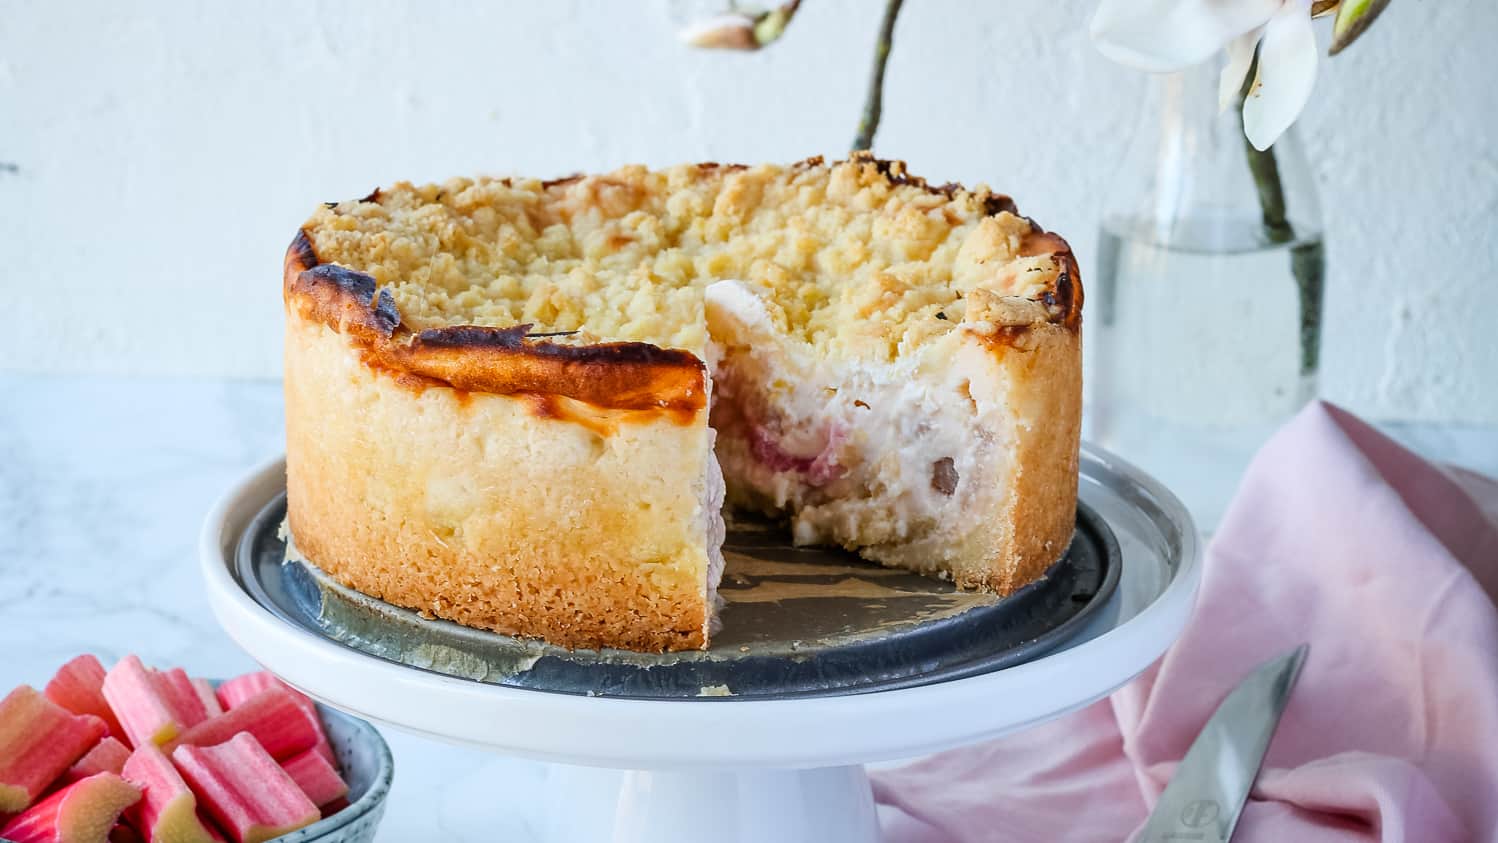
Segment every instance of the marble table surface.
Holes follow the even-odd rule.
[[[19,683],[42,684],[64,660],[87,650],[110,662],[131,651],[157,666],[181,665],[195,675],[228,676],[256,667],[218,628],[201,593],[195,548],[200,522],[210,506],[239,476],[282,451],[280,386],[275,382],[0,375],[0,600],[0,693]],[[437,840],[454,841],[535,840],[545,766],[446,745],[385,729],[396,758],[396,780],[380,835],[382,841]],[[1436,430],[1407,427],[1391,431],[1424,453],[1498,476],[1498,430]]]
[[[57,379],[8,375],[0,381],[0,561],[0,695],[19,683],[42,684],[66,659],[88,650],[108,663],[132,651],[156,666],[184,666],[192,675],[229,676],[257,668],[218,627],[203,596],[196,555],[197,532],[209,507],[239,476],[283,451],[280,383],[75,378]],[[383,729],[396,758],[395,782],[379,837],[380,841],[531,841],[537,837],[532,827],[545,765],[508,759]]]

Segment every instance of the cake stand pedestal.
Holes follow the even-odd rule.
[[[871,843],[878,840],[878,826],[869,780],[862,766],[855,765],[799,770],[619,770],[558,765],[549,770],[547,811],[541,825],[546,843],[572,843],[576,841],[661,841],[671,843],[709,839],[729,843],[756,841],[825,841],[829,843]]]
[[[862,692],[855,688],[777,698],[722,696],[670,699],[558,692],[459,675],[468,656],[436,644],[394,660],[292,620],[246,580],[234,557],[248,528],[284,486],[280,461],[254,472],[220,502],[207,519],[201,541],[202,567],[212,608],[226,632],[258,662],[318,700],[368,719],[432,738],[555,763],[542,827],[555,842],[686,843],[710,838],[725,843],[875,843],[879,832],[864,763],[912,757],[994,738],[1085,707],[1126,683],[1159,657],[1185,626],[1201,575],[1196,534],[1183,507],[1157,483],[1109,454],[1088,448],[1082,459],[1081,499],[1113,531],[1122,566],[1116,588],[1098,610],[1047,653],[1030,653],[1023,662],[941,681],[910,682]]]

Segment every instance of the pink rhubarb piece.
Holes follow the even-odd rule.
[[[321,755],[315,749],[306,751],[282,763],[283,768],[309,799],[320,809],[346,796],[349,789],[335,768]]]
[[[225,743],[207,747],[179,746],[172,755],[176,765],[209,812],[237,843],[260,843],[310,824],[321,818],[318,809],[264,748],[248,733],[240,733]]]
[[[184,669],[174,668],[166,671],[153,671],[153,678],[161,694],[184,729],[194,726],[208,719],[209,715],[201,698]]]
[[[281,687],[272,687],[231,709],[184,732],[171,746],[211,746],[224,743],[240,732],[246,732],[253,736],[263,748],[278,760],[288,759],[317,745],[316,715],[310,714],[298,705],[290,692]]]
[[[51,701],[76,714],[87,714],[99,717],[107,724],[110,735],[122,741],[127,740],[127,736],[101,690],[107,672],[93,654],[83,654],[63,665],[45,687],[44,694]]]
[[[164,682],[158,679],[158,674],[146,668],[136,655],[128,655],[106,673],[102,688],[104,696],[115,713],[134,747],[150,744],[161,745],[177,737],[185,727],[168,694],[163,692]]]
[[[121,813],[140,798],[140,790],[116,774],[104,772],[73,783],[47,797],[0,828],[0,836],[14,843],[107,843]]]
[[[213,838],[198,817],[196,797],[170,760],[155,745],[146,745],[135,751],[124,766],[123,775],[126,780],[141,788],[144,797],[127,813],[130,823],[147,841],[169,841],[173,843],[211,843]]]
[[[63,774],[61,784],[68,784],[104,772],[119,774],[132,752],[122,743],[110,735],[101,740]]]
[[[217,687],[216,696],[225,711],[231,710],[262,692],[273,687],[284,687],[284,683],[267,671],[256,671],[226,680]]]
[[[200,805],[199,816],[199,821],[208,832],[214,843],[229,843],[229,838],[207,814],[203,810]]]
[[[207,717],[212,717],[224,713],[225,709],[219,701],[212,683],[205,678],[195,677],[190,680],[192,686],[203,706]]]
[[[76,715],[49,700],[33,688],[22,685],[0,700],[0,814],[23,811],[47,787],[103,737],[107,729],[104,721],[92,715]]]
[[[337,763],[315,703],[307,696],[284,682],[268,671],[258,671],[239,676],[221,683],[217,689],[217,698],[225,710],[230,710],[270,688],[279,687],[288,691],[302,708],[313,716],[318,738],[315,750],[337,770]]]

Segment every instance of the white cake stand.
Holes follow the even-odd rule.
[[[1062,647],[1033,661],[976,676],[895,690],[793,699],[638,700],[553,693],[461,679],[380,659],[289,622],[255,601],[232,573],[233,549],[250,520],[285,486],[280,459],[255,471],[213,507],[201,536],[201,560],[212,609],[229,635],[264,667],[323,702],[366,718],[433,738],[564,765],[552,776],[548,831],[556,843],[600,840],[629,843],[805,841],[821,843],[874,843],[879,831],[864,763],[915,756],[978,742],[1041,723],[1099,700],[1137,675],[1161,655],[1185,625],[1200,580],[1199,544],[1189,517],[1179,501],[1151,478],[1103,451],[1086,447],[1082,461],[1081,496],[1113,529],[1123,555],[1122,579],[1106,607]]]

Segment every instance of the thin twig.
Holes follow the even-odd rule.
[[[887,0],[876,44],[873,64],[863,111],[852,147],[853,151],[870,150],[881,119],[882,107],[882,91],[886,65],[891,50],[893,29],[904,0]]]
[[[1255,183],[1266,237],[1273,243],[1285,243],[1294,239],[1295,232],[1288,218],[1285,198],[1276,156],[1272,147],[1261,151],[1250,142],[1245,131],[1243,135],[1248,165]],[[1246,74],[1237,102],[1240,125],[1243,118],[1243,110],[1258,75],[1258,58],[1256,54]]]
[[[1319,242],[1296,243],[1297,233],[1289,217],[1282,179],[1273,147],[1260,151],[1244,135],[1247,160],[1258,196],[1265,239],[1274,244],[1293,244],[1290,249],[1291,272],[1296,284],[1299,309],[1299,331],[1300,371],[1302,375],[1313,375],[1318,369],[1324,274],[1323,258]],[[1238,104],[1240,123],[1243,106],[1257,76],[1258,56],[1249,70]]]
[[[1295,231],[1288,218],[1285,198],[1277,160],[1272,148],[1260,151],[1244,138],[1248,162],[1257,190],[1265,234],[1271,243],[1285,243],[1295,239]]]

